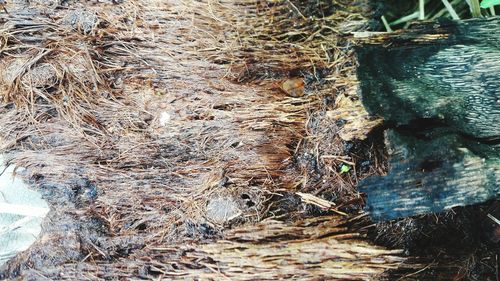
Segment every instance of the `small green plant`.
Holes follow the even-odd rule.
[[[448,17],[454,20],[458,20],[470,18],[475,18],[485,16],[495,16],[495,6],[500,5],[500,0],[417,0],[413,0],[412,4],[391,6],[385,15],[380,18],[386,31],[390,32],[395,29],[406,28],[413,22],[417,20],[435,20],[441,17]]]
[[[480,7],[484,9],[491,8],[495,6],[500,5],[500,0],[483,0],[480,5]]]
[[[344,174],[349,172],[351,169],[352,168],[348,165],[342,164],[341,168],[340,169],[340,174]]]

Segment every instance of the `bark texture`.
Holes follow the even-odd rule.
[[[439,212],[453,207],[474,204],[498,197],[499,191],[498,181],[500,173],[499,142],[500,138],[500,66],[498,59],[500,52],[500,18],[459,22],[446,22],[419,25],[409,32],[381,35],[366,39],[365,44],[357,51],[360,64],[358,74],[363,104],[371,114],[383,118],[388,126],[394,128],[385,133],[390,156],[390,170],[387,176],[369,178],[360,184],[361,190],[368,194],[367,208],[376,220],[386,220],[426,213]]]

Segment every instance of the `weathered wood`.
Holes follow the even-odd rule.
[[[439,128],[417,135],[410,131],[400,132],[391,129],[386,132],[386,140],[390,158],[390,173],[386,176],[370,177],[362,182],[359,187],[361,191],[367,193],[367,209],[375,220],[388,220],[420,214],[438,212],[457,206],[469,205],[482,202],[495,197],[500,193],[500,187],[498,183],[500,178],[500,146],[480,143],[443,130]]]
[[[461,132],[479,138],[498,139],[500,135],[500,35],[500,17],[486,20],[475,20],[461,23],[451,22],[423,25],[408,33],[390,35],[369,39],[367,43],[357,50],[360,65],[358,71],[363,103],[369,112],[397,124],[408,124],[413,120],[421,118],[432,118],[440,120]]]
[[[439,212],[453,207],[479,203],[499,196],[500,158],[500,63],[500,18],[418,25],[413,31],[380,36],[369,39],[357,51],[360,64],[358,74],[363,104],[371,114],[384,118],[385,123],[394,128],[386,131],[386,141],[390,158],[390,171],[386,177],[371,177],[361,182],[359,189],[367,194],[367,209],[375,220],[387,220],[426,213]]]

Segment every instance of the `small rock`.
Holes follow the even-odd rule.
[[[56,69],[54,66],[48,63],[43,63],[34,67],[23,75],[21,82],[25,85],[30,86],[37,88],[49,88],[55,86],[58,81],[58,77]]]
[[[92,32],[94,28],[98,25],[99,19],[95,12],[85,10],[81,9],[76,9],[78,10],[71,11],[63,18],[62,23],[64,25],[69,26],[84,33],[84,34],[88,34]]]
[[[215,223],[219,224],[223,224],[230,221],[235,218],[241,214],[241,210],[239,208],[237,203],[231,198],[217,197],[209,201],[206,208],[206,215],[209,220]]]

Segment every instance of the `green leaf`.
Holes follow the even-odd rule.
[[[344,165],[341,166],[340,173],[341,174],[348,173],[350,171],[351,167],[347,165],[342,164]]]
[[[489,8],[493,6],[500,5],[500,0],[483,0],[480,5],[483,9]]]

